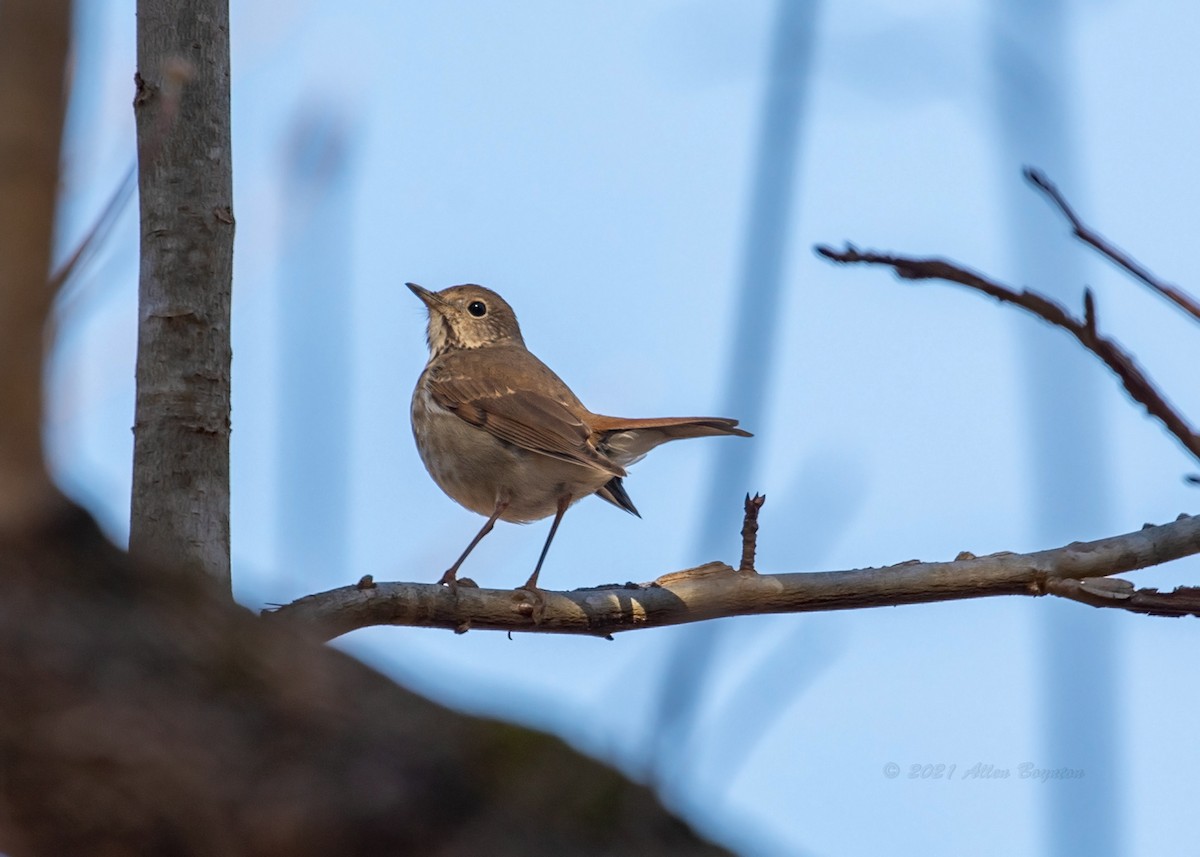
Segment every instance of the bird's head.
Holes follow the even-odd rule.
[[[493,345],[524,344],[515,314],[507,302],[495,292],[485,287],[473,284],[457,285],[435,292],[413,283],[405,283],[425,304],[429,313],[427,340],[432,356],[451,349],[470,349]]]

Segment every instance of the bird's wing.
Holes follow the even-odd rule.
[[[597,468],[614,476],[625,476],[625,470],[596,449],[592,442],[592,431],[565,401],[551,394],[524,389],[515,389],[488,372],[459,373],[446,366],[446,371],[432,372],[428,379],[428,388],[435,402],[468,423],[484,430],[501,440],[528,451],[576,464]]]

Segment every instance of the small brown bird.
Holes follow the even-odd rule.
[[[489,519],[439,581],[454,586],[460,565],[498,520],[525,523],[555,516],[534,571],[523,588],[535,591],[542,564],[567,507],[593,493],[640,518],[621,482],[627,467],[658,445],[675,439],[720,435],[752,436],[731,419],[704,417],[630,419],[592,414],[557,375],[526,349],[513,309],[499,294],[477,284],[457,285],[435,293],[413,283],[406,284],[428,307],[427,339],[431,357],[415,388],[410,415],[418,451],[431,477],[449,497]]]

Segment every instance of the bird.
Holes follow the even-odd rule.
[[[411,402],[412,431],[421,460],[435,483],[453,500],[488,520],[438,582],[456,588],[461,564],[499,520],[523,524],[555,516],[533,572],[522,588],[538,594],[537,584],[548,550],[567,508],[592,494],[640,518],[623,484],[627,468],[663,442],[686,438],[725,435],[751,437],[733,418],[702,417],[632,419],[596,414],[587,409],[564,381],[527,349],[514,310],[498,293],[478,284],[462,284],[434,292],[412,282],[405,284],[428,309],[427,340],[429,359],[417,382]]]

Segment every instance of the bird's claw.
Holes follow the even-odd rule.
[[[532,604],[529,605],[530,609],[530,615],[535,625],[539,625],[544,616],[546,607],[546,602],[543,591],[537,587],[535,582],[532,580],[517,588],[516,592],[526,592],[531,596]]]

